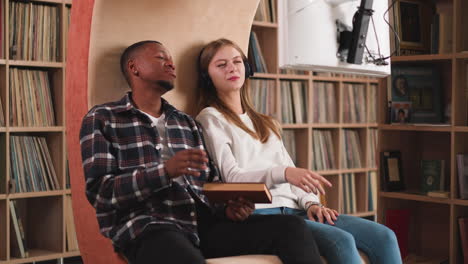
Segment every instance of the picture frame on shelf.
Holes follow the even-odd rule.
[[[401,152],[397,150],[391,151],[385,151],[381,152],[381,160],[382,190],[387,191],[403,191],[405,188],[404,180],[402,170]]]
[[[428,35],[430,34],[431,22],[425,18],[430,14],[430,9],[424,0],[396,0],[394,15],[397,30],[400,41],[399,45],[402,55],[414,55],[428,53],[430,46]]]
[[[392,65],[391,83],[392,87],[390,100],[392,104],[397,103],[403,104],[409,102],[411,103],[410,112],[407,123],[434,124],[439,124],[443,123],[443,101],[442,82],[439,69],[432,65]]]
[[[411,118],[411,113],[412,109],[411,106],[411,102],[404,101],[402,102],[392,102],[391,106],[391,110],[392,118],[391,116],[392,124],[405,124],[410,122]]]

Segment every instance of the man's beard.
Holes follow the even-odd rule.
[[[171,82],[164,80],[160,80],[156,82],[158,83],[157,84],[165,90],[165,92],[167,92],[173,89],[174,88],[174,84]]]

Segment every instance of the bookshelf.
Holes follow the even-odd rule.
[[[319,73],[308,71],[293,71],[278,68],[278,25],[274,15],[267,16],[258,12],[277,12],[273,6],[277,4],[275,0],[261,0],[251,29],[256,35],[255,42],[249,42],[249,57],[254,69],[267,69],[261,72],[256,71],[251,79],[253,99],[258,109],[269,109],[263,113],[273,116],[280,122],[284,132],[284,142],[297,166],[317,171],[325,177],[333,184],[333,188],[326,189],[327,195],[321,199],[327,206],[355,216],[376,219],[376,201],[369,205],[374,198],[367,196],[369,184],[373,183],[374,194],[376,194],[376,180],[370,181],[372,176],[375,180],[378,169],[372,156],[375,152],[377,137],[377,89],[380,84],[378,79],[332,73]],[[354,147],[350,147],[349,151],[354,150],[360,157],[358,166],[349,166],[344,162],[346,157],[343,147],[348,140],[353,141]],[[357,112],[350,111],[358,106],[353,103],[355,96],[361,107]],[[266,99],[254,96],[266,94],[271,97]],[[255,89],[268,89],[268,93],[257,91]],[[271,102],[275,102],[268,106],[258,104]],[[263,59],[257,56],[260,49]],[[255,65],[263,62],[266,67]],[[349,195],[345,195],[345,190],[349,190]],[[348,134],[354,135],[351,140]],[[358,138],[359,143],[354,142]]]
[[[437,14],[450,20],[446,26],[440,23],[439,48],[438,53],[428,48],[417,55],[401,56],[392,56],[392,65],[419,65],[435,67],[441,75],[441,93],[443,109],[448,106],[451,113],[451,119],[445,121],[446,125],[421,125],[407,124],[398,125],[390,124],[387,115],[387,102],[391,95],[390,81],[382,81],[379,91],[379,109],[378,118],[379,142],[378,151],[397,150],[401,151],[402,159],[402,172],[406,189],[402,191],[386,192],[379,189],[378,222],[385,223],[387,210],[401,209],[410,211],[408,235],[408,253],[430,260],[440,261],[445,260],[452,264],[464,263],[458,221],[459,217],[468,217],[468,200],[460,200],[456,154],[468,154],[468,115],[467,111],[468,99],[467,73],[468,67],[468,43],[467,30],[468,20],[464,15],[468,8],[468,1],[458,0],[437,0],[430,3],[433,17]],[[445,190],[449,192],[449,198],[441,198],[431,197],[421,192],[421,160],[445,160]],[[446,46],[444,50],[439,49],[441,45]]]
[[[69,198],[71,192],[66,185],[66,174],[65,121],[65,54],[71,4],[71,0],[37,0],[29,1],[1,0],[1,24],[0,95],[1,107],[0,148],[0,263],[29,263],[80,256],[79,250],[70,238],[75,238],[74,227],[70,229],[69,223],[71,214]],[[15,222],[21,223],[26,254],[22,256],[16,237]],[[13,204],[20,220],[13,220],[11,204]],[[16,16],[27,13],[22,24],[16,21]],[[31,36],[33,23],[36,38]],[[21,144],[24,151],[17,151]],[[13,164],[20,161],[24,162],[17,166]],[[24,173],[26,168],[30,169],[28,173]]]

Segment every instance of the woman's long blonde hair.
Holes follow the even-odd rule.
[[[245,55],[238,45],[227,39],[221,38],[207,44],[202,50],[198,60],[199,88],[197,93],[198,95],[198,113],[204,108],[210,106],[216,108],[227,120],[240,128],[253,137],[259,140],[263,143],[267,142],[271,132],[280,138],[280,129],[279,127],[272,117],[256,112],[250,98],[250,88],[247,77],[240,91],[241,95],[241,106],[252,120],[255,131],[253,131],[245,125],[237,114],[231,109],[220,99],[208,73],[208,66],[217,52],[224,46],[230,46],[236,49],[241,55],[245,65],[247,59]]]

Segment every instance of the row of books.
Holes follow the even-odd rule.
[[[307,123],[307,94],[306,83],[302,81],[281,81],[282,117],[283,122],[288,124],[293,123]],[[315,81],[314,83],[313,96],[313,113],[312,118],[314,123],[333,123],[338,122],[337,108],[337,97],[336,86],[334,82]],[[343,107],[344,112],[343,116],[344,122],[351,123],[365,122],[367,120],[366,115],[365,89],[364,85],[346,84],[344,87],[344,95],[345,97]],[[251,95],[254,105],[259,112],[272,116],[274,116],[275,110],[275,80],[252,79],[251,84]],[[370,88],[369,109],[369,122],[376,122],[377,100],[377,89],[376,85]]]
[[[378,93],[378,85],[374,84],[371,84],[370,86],[369,97],[369,103],[368,108],[369,114],[368,118],[368,123],[377,123],[377,117],[378,101],[378,97],[377,99]]]
[[[313,76],[322,77],[338,77],[342,76],[341,74],[333,72],[313,72]]]
[[[3,107],[2,99],[0,97],[0,126],[5,126],[5,121]]]
[[[375,211],[377,208],[377,204],[378,200],[377,195],[377,172],[373,171],[372,172],[368,172],[367,186],[368,200],[368,211]]]
[[[335,88],[335,83],[331,82],[314,82],[314,86],[313,107],[313,122],[318,123],[334,123],[338,121],[337,114],[337,104]]]
[[[250,84],[250,94],[255,108],[258,112],[274,117],[276,116],[275,111],[276,102],[275,101],[276,98],[275,93],[275,80],[255,79],[251,79]]]
[[[10,76],[9,82],[10,88],[10,121],[13,126],[55,126],[55,117],[52,99],[50,82],[48,72],[41,70],[35,70],[16,68],[11,68],[9,72]]]
[[[359,134],[359,131],[351,129],[344,129],[342,135],[342,140],[341,149],[342,147],[341,156],[341,167],[349,169],[354,168],[362,168],[363,164],[361,160],[361,146]]]
[[[320,171],[337,169],[337,163],[335,153],[335,148],[332,130],[326,129],[314,129],[312,133],[312,169],[316,171]],[[345,146],[346,151],[351,151],[352,155],[357,155],[357,157],[345,157],[346,153],[342,155],[342,159],[346,159],[344,163],[342,163],[343,168],[359,168],[361,163],[360,155],[361,151],[360,149],[358,132],[353,130],[346,130],[344,133],[348,140],[343,144],[350,144],[349,146]],[[370,129],[368,139],[369,167],[373,168],[377,168],[377,163],[376,154],[378,133],[377,129]],[[295,163],[296,163],[296,139],[294,129],[285,129],[283,132],[283,142],[286,149]],[[358,150],[351,150],[355,148]]]
[[[368,150],[368,167],[375,168],[377,168],[377,159],[376,154],[378,143],[378,130],[376,129],[369,129],[368,140],[368,146],[367,144]]]
[[[76,234],[76,230],[74,222],[73,211],[72,200],[71,195],[66,195],[65,198],[64,211],[65,219],[67,250],[70,251],[76,251],[80,248],[78,248],[78,243]]]
[[[286,68],[281,68],[280,71],[281,74],[290,75],[308,75],[309,73],[309,71],[301,70],[292,69]]]
[[[346,214],[352,214],[357,212],[356,190],[355,177],[356,177],[354,173],[346,173],[348,174],[343,174],[341,178],[342,185],[343,203],[342,212]]]
[[[390,24],[395,30],[397,35],[392,36],[390,39],[391,50],[398,56],[428,54],[436,54],[451,53],[453,44],[453,3],[444,1],[426,2],[420,1],[410,5],[405,3],[404,7],[401,3],[397,2],[392,10],[390,8]]]
[[[462,111],[465,112],[466,116],[464,124],[466,126],[468,126],[468,78],[465,77],[465,83],[464,96],[464,100],[462,100],[462,106],[464,102],[464,107]],[[468,63],[466,62],[464,63],[465,71],[465,76],[468,76]],[[450,120],[451,118],[451,111],[449,117],[448,119]]]
[[[336,169],[336,163],[335,159],[333,139],[331,130],[314,130],[313,133],[313,163],[312,161],[313,166],[313,170],[321,171],[324,170],[329,170]]]
[[[13,256],[19,258],[25,258],[29,257],[30,245],[28,245],[28,239],[26,227],[25,211],[26,207],[22,206],[17,200],[9,200],[9,209],[11,217],[11,237],[13,242],[11,245],[11,251]],[[74,251],[78,250],[78,245],[73,215],[72,203],[70,195],[66,195],[64,199],[65,231],[66,229],[66,243],[68,251]]]
[[[453,20],[453,14],[451,4],[447,3],[438,3],[436,7],[436,12],[432,16],[432,20],[430,26],[430,41],[431,39],[430,48],[430,54],[446,54],[452,52],[453,38],[452,30]]]
[[[352,173],[343,174],[341,177],[343,200],[343,204],[342,209],[344,214],[352,214],[358,212],[358,210],[375,211],[377,208],[377,172],[368,172],[367,175],[356,175]],[[358,201],[356,187],[356,177],[363,177],[361,176],[367,177],[367,208],[357,208]],[[363,202],[359,204],[364,204]],[[366,197],[362,196],[364,198]]]
[[[71,19],[71,6],[66,5],[68,6],[65,7],[66,17],[64,20],[65,33],[64,36],[64,43],[68,43],[68,35]],[[64,53],[66,56],[67,52],[67,45],[65,45],[65,49]]]
[[[468,154],[457,154],[456,157],[458,180],[459,191],[459,195],[460,199],[468,199]]]
[[[252,69],[254,72],[265,73],[269,72],[263,54],[257,35],[255,31],[251,31],[249,44],[248,53],[248,59],[250,64],[253,69]]]
[[[345,83],[343,91],[343,122],[350,123],[361,123],[366,122],[366,98],[367,98],[365,90],[365,85],[359,84],[353,84]]]
[[[299,81],[280,81],[281,91],[281,105],[282,119],[283,123],[287,124],[296,123],[307,123],[307,92],[306,83]]]
[[[266,22],[275,23],[277,22],[276,7],[277,5],[276,0],[260,0],[254,19],[256,21]]]
[[[14,231],[11,236],[13,241],[16,241],[12,245],[12,255],[18,257],[25,258],[29,256],[29,253],[25,237],[25,231],[24,227],[23,220],[21,213],[17,206],[16,200],[9,200],[9,206],[12,223],[12,230]]]
[[[297,165],[296,146],[296,142],[295,131],[293,130],[284,129],[282,133],[282,137],[283,143],[291,158],[295,165],[296,163]]]
[[[10,58],[17,60],[58,61],[60,52],[59,46],[60,36],[60,8],[56,5],[50,5],[40,4],[33,2],[24,2],[10,1],[9,12],[9,18],[10,31],[9,36],[10,44]]]
[[[0,58],[5,58],[4,50],[5,32],[5,11],[4,13],[5,7],[5,0],[0,0]]]
[[[41,136],[12,136],[10,138],[10,156],[11,171],[10,173],[13,184],[12,185],[12,192],[33,192],[55,190],[59,189],[60,185],[56,173],[50,152],[47,145],[46,138]]]

